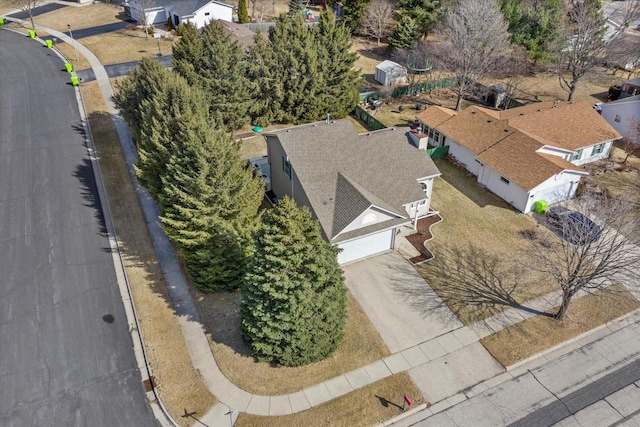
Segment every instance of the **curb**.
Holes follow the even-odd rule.
[[[427,403],[423,403],[408,411],[406,411],[394,417],[376,425],[376,427],[386,427],[398,422],[419,412],[427,408]]]

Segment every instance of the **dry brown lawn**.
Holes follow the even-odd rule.
[[[67,7],[36,16],[34,20],[36,24],[67,33],[68,30],[67,25],[71,25],[72,31],[120,22],[123,22],[128,19],[118,5],[98,2],[99,3],[79,6],[71,4]]]
[[[256,362],[240,336],[240,292],[207,294],[193,291],[195,301],[202,321],[205,326],[216,360],[221,370],[230,381],[248,392],[263,395],[278,395],[300,391],[307,387],[366,365],[389,355],[388,351],[382,340],[354,298],[349,293],[348,306],[348,316],[344,341],[338,350],[330,357],[324,360],[307,366],[291,368],[287,367],[275,367],[263,362]]]
[[[139,30],[119,30],[121,31],[112,32],[81,39],[80,42],[95,54],[104,65],[114,64],[133,61],[138,61],[144,58],[152,58],[157,56],[158,50],[158,45],[156,40],[151,37],[146,38],[143,32]],[[164,38],[160,39],[160,48],[163,55],[168,55],[172,53],[172,44],[176,42],[179,38],[175,37],[171,40]]]
[[[523,231],[536,229],[541,238],[557,238],[538,225],[530,215],[521,215],[500,198],[480,187],[474,177],[445,160],[437,160],[436,164],[442,173],[442,178],[436,180],[434,185],[432,207],[440,212],[443,221],[433,228],[434,239],[428,244],[435,257],[433,261],[417,266],[418,271],[464,324],[471,324],[556,289],[549,278],[538,273],[526,272],[526,266],[532,263],[528,255],[531,243],[523,236]]]
[[[121,250],[138,316],[150,366],[163,402],[176,421],[188,426],[192,422],[180,417],[185,408],[203,415],[216,401],[215,397],[207,390],[193,366],[180,328],[174,313],[160,267],[157,261],[141,210],[125,163],[113,124],[106,111],[106,107],[96,81],[82,85],[83,97],[96,147]]]
[[[640,302],[634,298],[623,285],[613,285],[606,291],[597,291],[591,294],[572,301],[564,321],[556,321],[551,317],[558,309],[551,310],[545,315],[538,315],[497,333],[484,338],[481,342],[493,356],[497,360],[504,366],[509,366],[613,320],[625,314],[640,308]]]
[[[424,402],[420,392],[406,373],[399,373],[362,388],[351,393],[309,410],[291,415],[276,417],[264,417],[245,414],[240,414],[235,425],[239,427],[254,427],[317,426],[350,427],[358,425],[373,425],[396,416],[402,413],[402,401],[405,393],[412,399],[415,406]]]

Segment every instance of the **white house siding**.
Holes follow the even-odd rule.
[[[204,6],[193,13],[193,15],[184,19],[194,24],[198,29],[203,27],[212,20],[223,20],[233,22],[233,8],[231,7],[215,3],[209,3]]]
[[[469,150],[449,138],[446,138],[445,145],[449,145],[449,154],[454,157],[459,162],[465,165],[466,169],[475,175],[478,175],[481,165],[482,164],[475,160],[475,154]]]
[[[601,105],[602,110],[601,114],[603,118],[623,136],[629,136],[630,132],[640,124],[640,96],[628,99],[624,99]]]
[[[579,157],[575,158],[570,155],[565,158],[573,164],[578,165],[593,162],[599,160],[608,158],[611,147],[613,141],[604,141],[602,146],[602,150],[599,154],[594,152],[594,148],[601,144],[596,144],[591,146],[585,147],[577,151]]]
[[[518,210],[522,212],[526,212],[528,196],[528,192],[512,181],[506,182],[501,179],[503,176],[487,166],[484,166],[479,176],[479,182],[492,192],[513,206]]]
[[[393,219],[398,218],[398,216],[390,214],[374,207],[370,207],[361,214],[350,224],[342,230],[341,229],[340,233],[345,233],[364,227],[379,223]]]
[[[393,247],[394,241],[394,228],[365,236],[349,241],[337,244],[342,250],[338,255],[338,260],[339,264],[343,264],[370,256],[389,250]]]
[[[146,15],[146,19],[147,25],[151,25],[155,24],[164,23],[167,21],[167,15],[165,9],[161,7],[147,9]],[[134,2],[129,2],[130,10],[131,17],[137,22],[141,24],[143,23],[142,16],[141,7],[138,3]]]
[[[555,203],[575,197],[576,190],[582,175],[568,171],[565,171],[553,176],[537,186],[529,192],[530,196],[526,207],[522,212],[527,212],[533,209],[533,204],[539,200],[543,200],[549,203]]]

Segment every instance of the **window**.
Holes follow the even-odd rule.
[[[433,138],[435,142],[439,143],[440,141],[440,133],[437,131],[434,132],[434,136]]]
[[[500,180],[506,184],[508,185],[510,182],[509,180],[503,177],[501,177]]]
[[[291,179],[292,176],[291,171],[291,165],[287,157],[283,156],[282,155],[282,159],[283,169],[284,173]]]
[[[374,213],[370,213],[368,214],[362,218],[361,223],[363,225],[369,224],[374,222],[377,221],[377,217]]]
[[[616,115],[614,119],[615,122],[620,123],[622,118],[620,114],[616,114]]]
[[[571,155],[569,159],[571,161],[579,160],[580,159],[582,155],[583,149],[581,149],[576,152],[576,153]]]
[[[603,142],[602,144],[598,144],[593,147],[592,151],[591,156],[594,156],[600,154],[604,151],[605,144]]]
[[[428,136],[433,139],[434,135],[434,132],[433,128],[430,128],[429,131]]]

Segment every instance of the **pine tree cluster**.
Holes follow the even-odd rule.
[[[267,38],[257,34],[255,46],[246,51],[229,37],[225,29],[215,20],[200,32],[190,25],[181,27],[182,40],[174,47],[174,68],[172,72],[147,58],[120,84],[114,101],[134,133],[139,157],[136,168],[139,181],[147,188],[159,207],[162,226],[174,245],[192,283],[203,292],[242,288],[242,333],[258,359],[280,365],[297,366],[317,361],[333,353],[342,340],[346,313],[346,292],[335,248],[322,239],[317,222],[313,221],[307,209],[300,209],[287,198],[262,217],[257,214],[265,185],[239,156],[238,145],[228,133],[251,121],[261,124],[276,121],[295,123],[323,118],[329,111],[334,117],[348,114],[357,102],[359,77],[353,69],[355,55],[349,52],[349,35],[345,28],[336,24],[334,15],[326,13],[314,29],[309,30],[299,16],[281,16]]]

